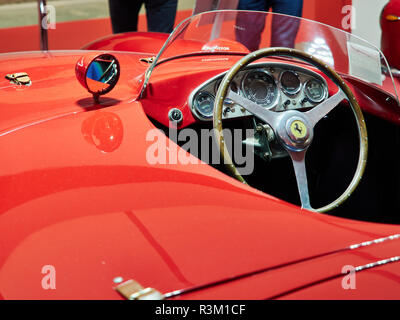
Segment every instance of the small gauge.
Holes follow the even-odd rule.
[[[215,99],[213,95],[208,92],[204,91],[200,91],[194,98],[194,106],[195,110],[203,117],[206,118],[211,118],[213,114],[214,102]]]
[[[286,94],[291,95],[295,95],[300,91],[301,87],[301,82],[298,76],[295,72],[291,71],[284,71],[281,75],[280,79],[282,91],[283,90]]]
[[[326,94],[326,92],[324,84],[320,81],[315,79],[310,79],[305,85],[305,94],[309,101],[313,103],[318,103],[322,102],[325,98]]]
[[[245,97],[265,107],[270,108],[274,106],[277,101],[279,97],[279,92],[274,78],[270,74],[263,70],[253,70],[246,74],[242,81],[242,87]]]

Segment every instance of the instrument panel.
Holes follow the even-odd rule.
[[[328,95],[328,87],[324,78],[318,74],[307,69],[287,64],[279,63],[260,63],[250,65],[244,70],[240,71],[232,81],[230,86],[230,90],[270,110],[278,112],[289,110],[299,110],[313,107],[327,99]],[[215,97],[221,82],[226,73],[224,73],[210,79],[198,87],[190,94],[188,103],[192,112],[197,119],[205,121],[212,120]],[[243,107],[228,99],[224,101],[223,119],[238,118],[252,115]]]

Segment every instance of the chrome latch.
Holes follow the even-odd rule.
[[[143,62],[147,63],[148,64],[152,64],[154,61],[156,57],[154,56],[146,58],[140,58],[140,61]]]
[[[31,80],[29,76],[26,72],[18,72],[20,73],[8,74],[4,77],[9,80],[10,80],[11,83],[19,85],[23,85],[27,86],[31,85]]]
[[[165,296],[158,291],[150,287],[146,288],[142,287],[139,283],[133,280],[129,280],[125,282],[118,285],[115,289],[119,293],[128,300],[164,300]]]

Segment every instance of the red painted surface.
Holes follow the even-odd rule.
[[[0,78],[0,109],[3,114],[0,121],[0,134],[43,120],[81,112],[95,108],[118,104],[125,100],[133,99],[140,93],[141,85],[139,81],[148,65],[140,63],[139,58],[146,56],[131,53],[122,55],[117,53],[114,54],[124,66],[124,70],[121,70],[121,81],[111,95],[107,95],[100,99],[100,106],[95,105],[91,96],[81,85],[76,78],[75,71],[75,65],[84,54],[92,57],[98,53],[79,51],[65,52],[12,54],[0,56],[0,68],[4,74],[14,73],[18,70],[23,70],[28,73],[32,80],[32,85],[28,87],[22,87],[12,84],[4,78]]]
[[[342,12],[344,6],[352,5],[352,0],[342,0],[326,1],[322,2],[318,0],[304,0],[303,15],[306,18],[327,24],[334,27],[342,29],[342,21],[346,14]],[[351,31],[350,29],[345,31]]]
[[[382,50],[386,57],[390,65],[400,70],[400,41],[399,43],[400,35],[400,20],[395,21],[391,21],[386,18],[390,15],[400,17],[400,0],[391,0],[386,6],[383,10],[381,17],[381,25],[382,31],[381,46]]]
[[[31,87],[15,86],[0,78],[0,149],[2,156],[0,174],[0,297],[7,299],[121,299],[114,289],[113,278],[134,279],[143,285],[153,287],[164,293],[180,289],[192,290],[178,299],[244,298],[399,298],[399,262],[360,272],[358,290],[346,291],[341,288],[341,270],[344,265],[363,265],[398,255],[400,239],[391,240],[353,250],[345,249],[354,244],[400,233],[400,226],[361,222],[308,212],[244,185],[194,158],[162,135],[158,135],[160,146],[168,146],[168,157],[175,151],[187,156],[188,164],[151,164],[148,160],[149,148],[156,142],[147,134],[159,132],[149,120],[149,114],[161,122],[172,102],[183,103],[190,90],[234,61],[205,65],[193,58],[188,59],[190,67],[181,60],[168,62],[158,68],[150,85],[145,99],[137,100],[147,65],[139,60],[144,54],[115,53],[121,64],[121,78],[114,90],[100,99],[100,105],[96,105],[75,77],[75,64],[82,56],[89,57],[94,53],[79,51],[68,52],[9,54],[0,56],[0,69],[5,73],[12,73],[17,68],[26,71],[32,79]],[[384,95],[367,86],[352,82],[355,93],[364,109],[394,121],[399,117]],[[40,272],[46,264],[56,267],[56,290],[44,290],[41,285],[44,275]]]
[[[350,252],[332,253],[353,244],[400,233],[400,226],[359,222],[307,212],[242,184],[205,164],[150,164],[146,156],[154,142],[148,135],[149,131],[159,132],[148,119],[140,101],[131,101],[145,68],[136,54],[118,53],[123,73],[115,90],[103,97],[105,105],[96,106],[75,78],[74,65],[85,52],[62,52],[50,55],[36,53],[4,55],[0,58],[0,69],[7,71],[22,64],[33,79],[32,86],[19,91],[1,80],[2,131],[0,137],[2,160],[0,176],[0,295],[6,299],[121,299],[114,289],[113,278],[135,279],[145,286],[151,286],[165,293],[179,289],[190,289],[256,272],[258,275],[184,295],[179,298],[272,298],[308,284],[328,278],[339,273],[344,263],[357,265],[371,262],[398,254],[399,239]],[[393,273],[379,284],[387,297],[398,297],[398,288],[392,282],[399,277],[398,265],[375,269]],[[44,275],[40,272],[45,264],[56,267],[56,290],[42,290],[41,281]],[[160,143],[195,160],[163,135],[158,135]],[[372,297],[367,290],[360,290],[353,294],[358,298]],[[169,72],[182,77],[177,65]],[[333,289],[326,295],[344,297]],[[187,80],[187,86],[194,86],[200,79],[193,77],[196,82]],[[305,290],[304,297],[317,297]],[[260,272],[273,267],[273,272]],[[91,108],[82,108],[86,103]]]
[[[334,279],[305,288],[298,292],[294,292],[284,296],[280,299],[309,299],[317,296],[321,299],[335,299],[360,300],[360,296],[365,299],[378,300],[398,300],[400,293],[400,285],[399,287],[400,278],[398,274],[399,266],[395,263],[364,271],[358,274],[357,275],[356,286],[355,290],[343,290],[342,285],[343,277],[337,277]]]
[[[0,291],[4,298],[120,298],[112,289],[112,280],[116,275],[134,279],[165,292],[207,283],[243,273],[339,249],[354,243],[398,232],[400,227],[362,223],[307,213],[300,214],[299,210],[243,185],[205,165],[167,165],[151,166],[146,162],[145,155],[150,142],[146,142],[145,135],[152,126],[137,102],[107,108],[108,112],[121,119],[124,137],[119,147],[112,152],[102,152],[83,137],[80,130],[85,120],[93,115],[83,113],[40,124],[9,134],[1,140],[1,147],[6,148],[0,181],[1,199],[0,229],[2,236]],[[45,291],[40,287],[42,265],[53,264],[57,270],[57,290]],[[40,143],[26,144],[27,136],[35,140],[40,137]],[[260,298],[265,297],[265,291],[259,290]],[[95,111],[100,117],[103,111]],[[43,132],[53,133],[43,136]]]
[[[133,33],[125,33],[114,35],[109,35],[86,45],[81,49],[90,50],[102,50],[125,51],[132,51],[148,53],[154,56],[159,52],[162,46],[168,38],[168,34],[161,33],[143,32],[137,32]]]
[[[333,299],[391,299],[400,297],[400,283],[399,265],[395,263],[356,273],[356,290],[343,289],[342,282],[345,276],[342,272],[343,266],[366,266],[371,260],[378,261],[393,257],[400,244],[399,240],[395,241],[388,241],[379,246],[362,247],[356,250],[347,250],[317,258],[312,260],[307,260],[288,265],[283,268],[272,268],[260,273],[234,281],[198,290],[176,297],[175,300],[184,299],[260,299],[261,296],[265,299]],[[292,288],[285,291],[281,288]]]

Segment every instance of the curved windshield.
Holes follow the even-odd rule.
[[[296,17],[266,12],[229,10],[208,11],[190,17],[179,24],[171,34],[153,62],[147,71],[143,91],[153,72],[159,64],[169,60],[192,55],[245,55],[258,49],[270,47],[283,47],[300,49],[324,61],[347,79],[356,78],[388,93],[399,103],[398,97],[392,74],[383,53],[373,45],[358,37],[339,29],[318,22]]]

